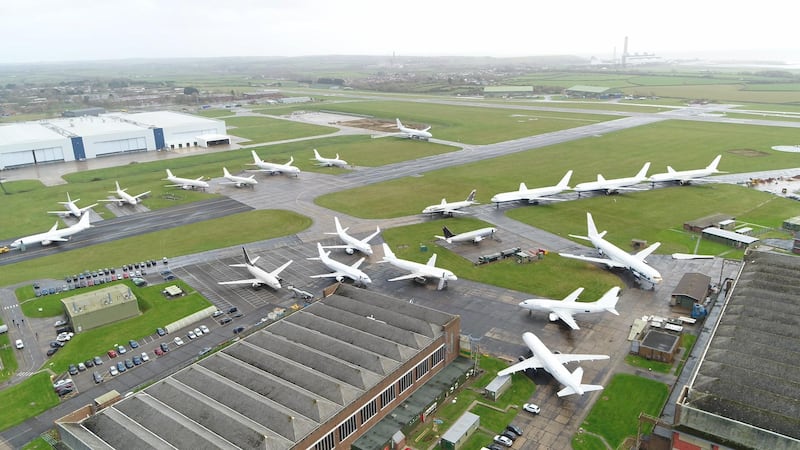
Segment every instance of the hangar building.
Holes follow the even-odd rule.
[[[148,151],[164,149],[229,143],[224,121],[167,111],[131,114],[119,113],[91,116],[57,118],[31,122],[0,125],[0,166],[8,168],[53,162],[81,160],[122,153]]]
[[[729,447],[736,448],[782,450],[800,449],[800,325],[800,298],[797,294],[797,281],[800,277],[800,258],[766,252],[748,252],[741,271],[723,308],[720,318],[689,382],[682,390],[677,400],[672,448],[686,450]]]
[[[137,299],[128,286],[121,284],[116,284],[105,288],[61,299],[67,319],[75,332],[85,331],[122,320],[138,316],[140,312]]]
[[[351,444],[455,359],[459,352],[460,317],[437,311],[352,286],[340,285],[332,295],[250,334],[219,351],[92,415],[72,414],[56,421],[62,442],[72,449],[121,448],[240,448],[329,450],[335,448],[349,448]]]

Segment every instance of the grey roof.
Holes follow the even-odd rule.
[[[758,238],[734,232],[713,227],[702,229],[702,233],[717,236],[726,239],[734,241],[743,243],[748,245],[760,240]]]
[[[751,425],[800,440],[800,297],[797,292],[800,278],[800,258],[761,252],[752,252],[745,257],[745,263],[695,377],[690,386],[688,405],[701,410]]]
[[[475,424],[480,422],[480,417],[473,413],[467,411],[446,431],[441,440],[454,443],[461,439]]]
[[[453,316],[373,292],[342,285],[334,294],[260,330],[233,344],[76,424],[68,423],[64,426],[85,441],[116,448],[250,448],[289,449],[363,394],[431,344],[443,334],[443,325],[453,320]]]
[[[701,302],[705,299],[710,283],[710,277],[702,273],[688,272],[690,273],[685,273],[671,295],[680,295],[688,297]]]

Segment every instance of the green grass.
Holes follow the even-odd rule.
[[[2,369],[0,369],[0,381],[5,381],[15,374],[18,368],[17,356],[15,352],[18,352],[11,343],[10,337],[8,333],[0,334],[0,359],[2,362]]]
[[[667,363],[658,361],[651,360],[641,357],[637,355],[627,355],[625,358],[625,362],[630,365],[636,367],[644,369],[652,370],[661,373],[669,373],[672,368],[672,364]]]
[[[23,445],[22,450],[49,450],[53,448],[50,444],[41,437],[38,437],[24,446]]]
[[[48,277],[60,279],[67,275],[80,272],[87,268],[102,267],[118,267],[131,261],[191,254],[219,248],[294,234],[309,227],[312,223],[310,218],[286,210],[255,210],[150,233],[30,260],[2,267],[4,284],[11,284]],[[230,233],[231,229],[236,229],[237,233]]]
[[[607,447],[603,441],[599,438],[593,435],[588,434],[584,432],[579,431],[576,435],[573,436],[572,443],[572,448],[575,450],[607,450]]]
[[[681,360],[675,369],[675,375],[678,376],[680,375],[691,352],[697,339],[696,335],[689,333],[683,333],[681,336],[681,345],[684,350],[682,355]]]
[[[311,110],[324,110],[369,115],[393,124],[397,117],[407,126],[416,127],[426,124],[432,126],[431,132],[435,138],[471,144],[487,144],[611,120],[616,118],[608,115],[517,110],[461,105],[456,106],[428,103],[373,101],[363,101],[330,104],[322,103],[291,108],[284,111],[296,109]]]
[[[446,224],[451,230],[465,231],[491,225],[472,218],[454,218],[382,230],[382,236],[399,258],[425,263],[434,252],[438,255],[436,265],[453,271],[458,277],[484,283],[550,298],[563,298],[578,286],[585,287],[584,298],[597,298],[613,286],[619,283],[619,279],[608,271],[593,267],[586,270],[585,264],[551,254],[538,261],[525,264],[518,264],[511,258],[498,262],[476,266],[473,261],[468,260],[453,252],[437,245],[434,235],[441,234],[441,227]],[[428,251],[424,252],[419,248],[421,243],[427,245]],[[460,244],[466,246],[472,244]]]
[[[663,383],[627,374],[618,374],[613,376],[581,426],[584,429],[602,436],[611,444],[613,448],[618,448],[628,436],[635,436],[638,423],[638,417],[641,412],[654,416],[658,415],[668,396],[668,387]],[[573,439],[573,447],[579,450],[592,447],[578,447]],[[649,432],[653,426],[647,426],[645,431]]]
[[[127,345],[130,339],[139,340],[146,336],[153,335],[157,327],[161,327],[208,307],[211,303],[184,283],[179,281],[169,283],[178,285],[187,295],[170,300],[160,293],[164,285],[154,285],[137,289],[130,281],[125,281],[137,298],[141,314],[137,317],[107,325],[75,334],[69,343],[49,359],[45,366],[57,374],[66,370],[70,364],[76,364],[96,356],[103,356],[115,344]],[[146,351],[152,353],[153,348],[139,348],[138,352]],[[137,352],[129,349],[129,353]],[[101,370],[108,370],[105,366]]]
[[[241,117],[230,117],[225,119],[229,134],[240,137],[245,138],[254,143],[271,142],[310,136],[329,134],[336,132],[338,128],[301,123],[294,121],[273,118],[252,116],[245,116]]]
[[[21,423],[29,418],[37,415],[58,404],[59,400],[52,387],[50,376],[46,373],[40,372],[19,383],[0,391],[0,404],[4,405],[0,415],[0,430],[4,430]]]

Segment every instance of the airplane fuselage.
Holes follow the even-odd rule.
[[[493,227],[487,227],[480,229],[462,233],[456,235],[445,239],[448,243],[471,242],[475,243],[479,242],[488,236],[492,236],[498,230]]]
[[[424,278],[432,278],[443,279],[446,281],[457,281],[457,276],[452,271],[412,261],[396,258],[383,257],[383,260],[393,266],[413,273],[417,273]]]
[[[645,262],[617,247],[613,244],[600,237],[595,236],[591,238],[592,244],[599,252],[610,259],[626,266],[633,273],[635,277],[649,282],[654,285],[659,284],[662,280],[662,276],[657,270],[650,266]]]
[[[252,276],[262,284],[266,285],[273,289],[277,290],[281,288],[280,281],[270,273],[254,265],[248,264],[247,263],[246,267],[248,271]]]
[[[596,181],[577,184],[573,189],[574,191],[579,192],[597,191],[600,190],[604,191],[609,194],[614,193],[620,188],[633,186],[646,180],[635,177],[629,177],[627,178],[611,179],[603,181]]]
[[[564,189],[555,187],[548,187],[546,188],[537,188],[520,191],[522,190],[499,193],[492,197],[490,201],[494,203],[498,203],[514,201],[531,201],[538,198],[550,196],[558,194],[564,191]]]
[[[534,356],[538,358],[543,365],[543,369],[553,376],[559,383],[574,390],[578,395],[582,395],[584,392],[580,385],[580,382],[575,380],[566,368],[541,341],[536,335],[526,331],[523,335],[523,340],[532,352]]]
[[[431,205],[423,209],[422,214],[431,214],[442,213],[446,214],[452,210],[456,210],[467,207],[474,204],[474,202],[466,201],[459,201],[455,202],[441,204]]]
[[[349,254],[353,254],[355,249],[363,253],[368,255],[372,255],[373,251],[370,245],[359,240],[355,238],[344,232],[337,232],[339,237],[348,247],[349,251],[346,252]]]
[[[652,175],[648,180],[652,182],[677,182],[681,184],[688,184],[693,179],[707,177],[717,172],[707,169],[698,169],[694,170],[669,172]]]
[[[91,227],[83,218],[80,222],[71,226],[61,229],[51,229],[50,231],[36,234],[17,239],[10,244],[10,248],[21,248],[33,244],[39,243],[43,246],[49,245],[55,241],[60,241]]]

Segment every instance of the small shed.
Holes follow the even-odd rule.
[[[639,347],[638,354],[646,359],[659,361],[669,363],[673,362],[679,348],[678,346],[680,339],[680,335],[655,330],[651,330],[646,334]]]
[[[670,296],[670,306],[684,309],[691,311],[695,303],[702,303],[706,298],[711,280],[710,276],[700,273],[688,272],[683,276]]]
[[[486,387],[484,392],[487,397],[494,401],[512,385],[510,374],[503,376],[498,376],[493,379]]]
[[[698,233],[707,228],[714,227],[720,227],[720,223],[729,223],[726,221],[735,221],[735,217],[729,214],[719,213],[686,222],[683,226],[684,230]]]
[[[737,248],[747,247],[759,241],[759,239],[754,237],[741,234],[735,232],[713,227],[710,227],[703,230],[702,233],[703,237],[712,240],[730,245]]]
[[[480,417],[477,415],[470,412],[465,412],[444,434],[440,440],[440,444],[443,449],[452,450],[456,450],[460,448],[480,425]]]

